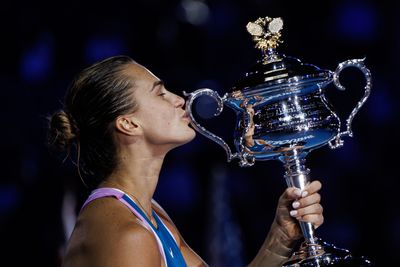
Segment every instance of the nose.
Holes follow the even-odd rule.
[[[175,95],[174,104],[175,107],[180,108],[184,106],[185,102],[184,98],[181,97],[177,95]]]

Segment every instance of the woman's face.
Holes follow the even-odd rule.
[[[138,121],[143,130],[145,140],[150,144],[161,146],[166,146],[170,149],[188,142],[192,140],[195,136],[195,131],[189,127],[190,120],[185,112],[184,107],[185,102],[183,98],[176,95],[166,89],[162,81],[141,65],[136,64],[132,64],[127,67],[125,74],[132,75],[135,84],[133,94],[134,101],[138,104],[138,108],[133,115]]]

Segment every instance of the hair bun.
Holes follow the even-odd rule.
[[[54,113],[49,119],[48,143],[52,148],[63,151],[68,150],[73,141],[75,141],[77,137],[76,130],[76,126],[75,126],[66,112],[61,110]]]

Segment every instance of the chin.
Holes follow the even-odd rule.
[[[186,144],[192,141],[196,136],[196,131],[191,128],[189,128],[189,129],[185,134],[184,138],[182,138],[177,146],[181,146]]]
[[[194,139],[196,135],[196,131],[191,128],[189,128],[183,132],[180,133],[179,138],[177,135],[174,140],[169,143],[171,145],[171,149],[184,145],[188,143]]]
[[[189,127],[189,131],[187,139],[183,144],[189,143],[191,141],[196,137],[196,131],[194,129],[190,128]]]

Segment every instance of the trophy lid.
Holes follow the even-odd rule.
[[[249,22],[246,27],[248,32],[252,35],[253,39],[256,43],[255,47],[262,51],[262,59],[258,60],[255,65],[251,67],[249,71],[233,86],[232,91],[243,90],[250,90],[255,87],[262,87],[266,90],[271,86],[275,87],[277,85],[288,86],[314,83],[317,84],[331,79],[332,75],[331,71],[321,69],[314,65],[301,62],[298,58],[287,56],[277,52],[276,49],[283,41],[280,39],[283,26],[283,20],[280,18],[274,18],[267,17],[259,18],[253,22]]]

